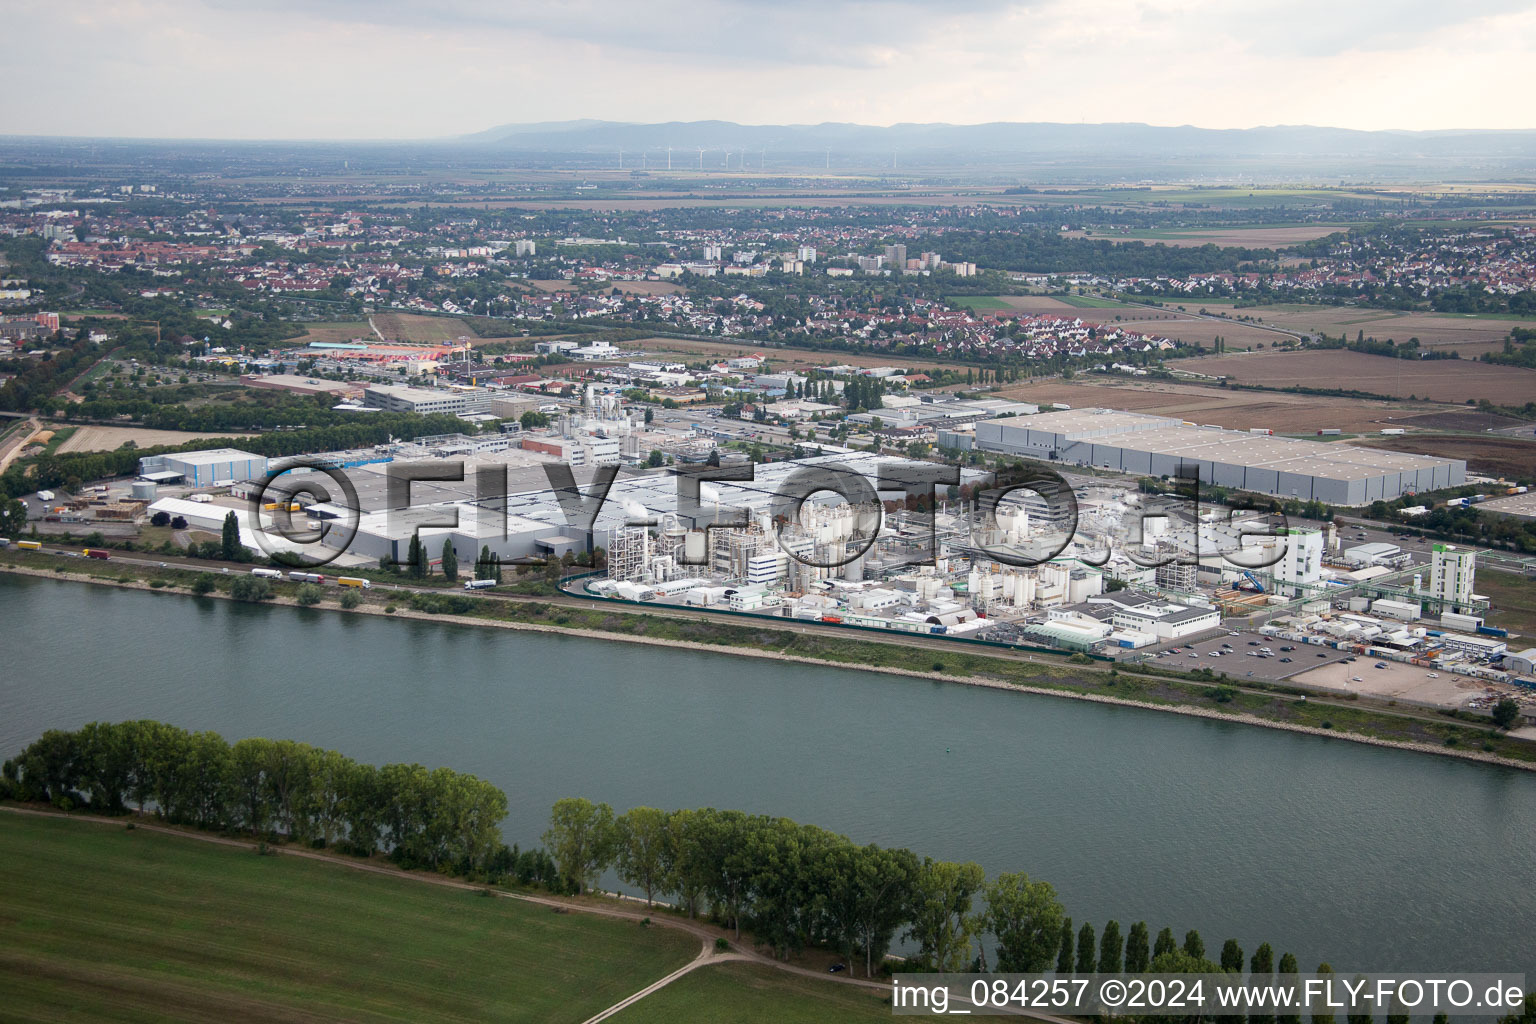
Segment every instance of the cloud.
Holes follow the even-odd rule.
[[[491,0],[444,0],[428,5],[400,0],[265,0],[254,7],[285,18],[318,18],[336,24],[371,23],[436,32],[470,31],[596,47],[622,54],[689,58],[713,65],[747,61],[759,65],[867,68],[882,66],[921,39],[927,29],[953,20],[996,15],[1028,5],[1018,0],[958,0],[949,4],[916,0],[746,0],[568,0],[562,3],[505,4]],[[207,0],[210,7],[231,12],[252,12],[253,6],[241,0]]]
[[[1530,0],[1460,0],[1451,4],[1440,0],[1396,0],[1383,4],[1340,2],[1336,0],[1291,0],[1281,3],[1272,2],[1225,6],[1225,14],[1209,11],[1213,23],[1237,39],[1247,40],[1259,52],[1292,56],[1331,57],[1352,52],[1391,52],[1431,44],[1451,31],[1491,18],[1530,9]]]
[[[58,46],[11,47],[8,71],[26,99],[0,108],[0,133],[273,138],[423,138],[472,132],[497,124],[583,118],[636,121],[719,119],[751,123],[1065,121],[1136,121],[1221,127],[1300,122],[1365,128],[1529,127],[1527,72],[1536,49],[1536,10],[1528,0],[1472,0],[1455,6],[1419,0],[1343,3],[1308,0],[1235,4],[1222,0],[966,0],[950,3],[899,0],[661,0],[645,3],[581,0],[559,5],[453,0],[431,5],[355,0],[8,0],[7,26],[15,38],[57,40]]]

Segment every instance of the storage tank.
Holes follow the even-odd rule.
[[[157,495],[157,485],[154,481],[140,480],[131,483],[131,498],[153,502]]]

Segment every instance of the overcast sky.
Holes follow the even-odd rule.
[[[1531,87],[1536,46],[1536,0],[935,0],[926,4],[900,0],[572,0],[532,3],[469,0],[0,0],[0,23],[6,27],[6,101],[0,108],[0,134],[263,138],[421,138],[467,133],[504,123],[585,118],[647,122],[715,118],[747,123],[1064,121],[1126,121],[1210,127],[1304,124],[1367,128],[1536,128]]]

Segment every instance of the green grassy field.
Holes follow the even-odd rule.
[[[618,1024],[673,1024],[677,1022],[706,1022],[717,1024],[812,1024],[890,1021],[892,1013],[886,996],[867,989],[830,983],[753,964],[734,962],[699,968],[629,1007],[611,1019]]]
[[[1488,596],[1494,611],[1487,616],[1487,624],[1508,629],[1528,637],[1536,636],[1536,583],[1512,573],[1483,569],[1476,574],[1475,592]],[[1511,650],[1522,649],[1530,644],[1520,643],[1511,645]]]
[[[31,818],[0,812],[0,860],[7,868],[0,902],[0,1015],[8,1020],[100,1019],[149,1020],[581,1021],[675,969],[697,953],[697,941],[684,933],[578,914],[557,914],[546,908],[287,856],[272,856],[115,825]]]

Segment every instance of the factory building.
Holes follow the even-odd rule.
[[[139,476],[157,483],[183,481],[195,487],[213,486],[263,478],[268,470],[267,457],[231,448],[216,449],[149,456],[139,459]]]
[[[416,481],[411,484],[409,508],[392,508],[385,479],[389,464],[361,465],[349,474],[363,507],[354,538],[348,530],[333,530],[324,543],[335,546],[350,538],[349,551],[365,558],[404,558],[411,535],[419,529],[434,560],[446,538],[453,543],[461,564],[472,563],[484,546],[504,560],[602,548],[610,552],[611,560],[638,573],[641,565],[686,544],[688,561],[679,564],[679,571],[698,572],[688,562],[702,566],[723,557],[732,562],[732,575],[753,576],[752,556],[783,553],[785,545],[766,535],[762,546],[712,552],[705,542],[720,544],[729,533],[704,529],[713,523],[747,522],[767,516],[782,506],[778,494],[790,476],[816,464],[875,483],[882,467],[927,465],[869,453],[850,453],[756,466],[754,480],[703,483],[697,509],[679,508],[678,480],[670,474],[623,475],[615,481],[593,524],[570,522],[539,465],[510,466],[506,494],[477,497],[476,465],[468,465],[462,481]],[[812,517],[820,531],[803,539],[808,546],[837,544],[857,522],[851,510],[836,496],[816,495],[807,504],[827,509]],[[774,560],[778,579],[797,584],[828,572],[824,569],[807,570],[800,562]],[[576,467],[579,488],[591,488],[591,467]],[[507,452],[475,457],[493,463],[523,452]],[[970,469],[962,471],[962,482],[975,483],[985,475]],[[759,581],[769,572],[766,562],[755,565]],[[653,539],[645,527],[630,527],[630,523],[652,523]],[[614,578],[630,578],[621,568]]]
[[[1470,610],[1473,605],[1476,562],[1476,550],[1437,543],[1432,551],[1431,596],[1441,602],[1442,607],[1450,606],[1457,611]]]
[[[366,405],[388,411],[422,414],[444,413],[449,414],[489,413],[494,392],[478,388],[425,388],[402,385],[372,384],[364,388],[363,397]]]
[[[1308,501],[1315,499],[1332,505],[1353,506],[1466,483],[1465,461],[1189,425],[1173,418],[1094,408],[980,421],[975,426],[976,445],[984,450],[1093,467],[1140,476],[1171,477],[1192,469],[1205,484]]]
[[[1219,627],[1221,622],[1220,612],[1214,608],[1188,607],[1129,590],[1124,590],[1087,598],[1088,605],[1099,605],[1111,610],[1111,624],[1117,629],[1152,635],[1163,641],[1181,639],[1210,631]]]

